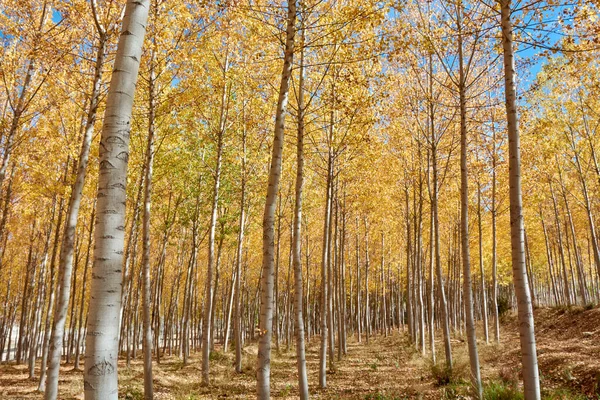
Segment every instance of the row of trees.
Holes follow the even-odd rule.
[[[250,341],[258,341],[257,397],[269,399],[271,346],[296,346],[300,398],[308,398],[305,341],[320,336],[319,387],[327,387],[326,371],[346,354],[348,340],[368,341],[372,335],[405,329],[417,349],[436,363],[435,334],[443,337],[445,365],[453,367],[451,335],[466,333],[475,394],[482,395],[475,325],[481,320],[485,342],[500,341],[499,300],[518,309],[526,399],[540,398],[532,306],[598,303],[600,272],[595,199],[600,179],[596,158],[598,112],[593,17],[597,10],[588,4],[560,11],[565,38],[553,44],[533,34],[549,30],[538,2],[514,7],[509,0],[491,3],[460,0],[404,3],[322,1],[204,4],[138,0],[123,6],[112,0],[64,3],[45,0],[5,4],[2,20],[2,94],[0,189],[0,360],[26,362],[48,400],[58,397],[59,366],[63,358],[78,370],[84,353],[85,398],[118,398],[117,365],[143,354],[145,398],[153,398],[152,363],[175,354],[187,364],[193,351],[201,351],[203,384],[210,385],[210,351],[236,349],[235,370],[242,372],[242,347]],[[563,49],[563,55],[550,57],[523,99],[528,107],[518,114],[515,69],[515,45]]]

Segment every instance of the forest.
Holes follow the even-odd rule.
[[[406,399],[599,399],[600,387],[600,175],[600,2],[591,0],[0,0],[0,399],[171,400],[270,398],[395,400]]]

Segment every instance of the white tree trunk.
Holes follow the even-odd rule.
[[[145,400],[150,400],[153,398],[152,365],[152,333],[150,309],[151,305],[150,252],[150,238],[151,203],[154,149],[155,125],[155,82],[156,78],[154,68],[154,49],[150,62],[150,71],[148,91],[149,98],[148,109],[148,132],[146,152],[144,188],[144,194],[142,226],[142,268],[143,280],[142,284],[143,332],[143,338],[142,342],[143,354],[144,396]]]
[[[86,400],[116,400],[118,396],[118,383],[117,366],[125,222],[126,186],[132,108],[150,4],[150,0],[127,0],[108,96],[100,144],[100,156],[97,198],[97,211],[94,258],[90,291],[90,306],[87,324],[85,365],[84,372],[84,391]]]
[[[208,261],[206,279],[204,305],[204,312],[202,330],[202,385],[209,385],[209,380],[210,354],[212,339],[213,328],[212,324],[213,306],[213,287],[212,279],[215,262],[215,233],[218,214],[220,183],[222,158],[223,144],[223,139],[225,132],[226,116],[227,88],[228,52],[224,60],[223,75],[223,88],[221,98],[219,125],[218,129],[216,163],[214,177],[213,193],[208,245]]]
[[[511,19],[511,0],[500,0],[501,12],[502,43],[504,57],[505,93],[509,147],[510,218],[511,234],[511,247],[514,285],[517,298],[520,341],[523,370],[525,400],[540,400],[540,388],[532,305],[525,265],[524,240],[524,226],[522,204],[520,158],[520,141],[518,127],[513,45],[513,31]]]
[[[45,396],[45,400],[53,400],[57,398],[59,372],[65,326],[71,289],[71,280],[76,227],[88,163],[90,147],[93,135],[100,95],[100,88],[107,39],[105,31],[99,31],[99,40],[95,66],[95,72],[88,114],[77,167],[77,173],[69,201],[59,259],[59,274],[53,325],[50,346],[50,352],[48,360]]]
[[[461,155],[460,159],[461,171],[461,241],[463,276],[463,290],[465,310],[465,320],[472,381],[479,399],[483,399],[483,394],[476,337],[476,330],[474,318],[473,296],[472,292],[469,238],[469,223],[468,210],[469,206],[468,183],[467,146],[466,91],[465,72],[463,62],[463,57],[462,28],[461,24],[462,14],[462,2],[458,2],[457,11],[458,41],[459,65],[459,96],[461,144]]]
[[[243,150],[242,163],[241,191],[240,208],[240,215],[238,239],[236,254],[235,285],[235,296],[234,300],[235,304],[234,332],[236,353],[235,366],[236,372],[242,373],[242,323],[241,306],[240,302],[241,296],[241,270],[243,251],[243,246],[245,229],[246,185],[246,143],[247,133],[246,128],[245,107],[243,113],[242,152]]]
[[[263,220],[263,248],[262,275],[260,287],[261,291],[261,298],[259,324],[260,329],[257,362],[257,398],[264,400],[270,399],[270,365],[273,310],[273,284],[274,262],[274,235],[275,213],[281,172],[284,132],[285,112],[287,104],[294,49],[296,10],[296,2],[293,0],[288,2],[288,10],[284,59],[275,120],[274,137],[267,191]]]
[[[303,47],[301,48],[298,96],[298,118],[297,141],[297,159],[295,204],[293,226],[293,252],[295,311],[296,349],[298,375],[299,395],[301,400],[305,400],[309,398],[305,353],[303,309],[303,287],[302,276],[301,247],[302,197],[304,178],[303,172],[304,162],[304,115],[305,111],[304,98],[304,52]],[[305,42],[302,39],[302,47]],[[302,37],[304,39],[304,29]]]

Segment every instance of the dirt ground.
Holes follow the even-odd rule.
[[[371,338],[369,345],[356,342],[355,338],[349,339],[347,355],[335,364],[335,370],[327,375],[328,388],[324,390],[318,389],[318,338],[313,338],[307,347],[307,358],[311,399],[360,399],[371,400],[404,399],[468,399],[470,391],[468,361],[464,339],[458,335],[453,337],[454,371],[449,380],[443,369],[433,367],[429,357],[423,357],[408,342],[405,333],[395,332],[386,338],[380,335]],[[536,309],[536,330],[543,399],[600,399],[600,308],[588,309]],[[200,386],[200,354],[194,354],[186,367],[177,357],[163,358],[160,364],[154,364],[155,399],[185,400],[206,399],[242,399],[255,397],[254,365],[257,347],[250,345],[245,348],[242,375],[233,371],[233,354],[223,354],[217,350],[211,357],[211,387]],[[516,318],[508,315],[503,322],[500,344],[485,344],[484,340],[478,341],[486,399],[514,399],[518,390],[520,357]],[[42,399],[42,395],[36,391],[37,380],[28,380],[26,365],[2,364],[0,368],[0,399]],[[273,352],[271,381],[272,398],[296,398],[296,367],[294,350],[285,351],[285,343],[280,354]],[[123,362],[119,365],[120,383],[120,398],[134,400],[143,398],[143,378],[141,360],[135,360],[128,369]],[[73,371],[71,366],[66,366],[61,370],[59,399],[83,399],[83,385],[81,372]],[[438,340],[436,344],[438,352],[438,364],[444,360],[442,343]],[[505,391],[512,387],[516,392]]]

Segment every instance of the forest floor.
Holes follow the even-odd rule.
[[[379,335],[372,337],[369,346],[349,338],[347,353],[335,366],[335,371],[327,374],[328,389],[318,390],[318,338],[312,338],[307,349],[310,395],[317,399],[362,399],[369,400],[408,399],[470,399],[469,371],[465,340],[457,333],[452,341],[455,366],[451,377],[413,349],[403,333],[395,332],[387,337]],[[600,308],[588,309],[574,308],[570,309],[538,309],[535,313],[537,343],[543,399],[600,399]],[[211,357],[211,387],[200,386],[201,367],[199,353],[193,355],[189,364],[185,366],[178,357],[163,358],[160,364],[154,364],[154,387],[156,399],[190,400],[201,399],[238,399],[255,397],[255,380],[254,365],[256,354],[256,345],[249,345],[244,349],[243,374],[235,373],[233,367],[233,353],[224,354],[216,350]],[[487,344],[482,339],[478,342],[486,399],[518,399],[520,362],[519,341],[515,316],[506,316],[501,327],[501,344]],[[271,382],[272,398],[297,398],[295,353],[293,349],[285,352],[285,343],[280,353],[273,352]],[[26,365],[5,364],[0,366],[0,399],[39,399],[43,396],[36,391],[37,380],[28,380]],[[134,360],[130,368],[120,364],[120,398],[131,400],[143,398],[143,378],[141,360]],[[81,372],[73,371],[70,365],[61,370],[59,399],[83,399],[83,385]],[[444,360],[442,343],[437,340],[438,365]]]

